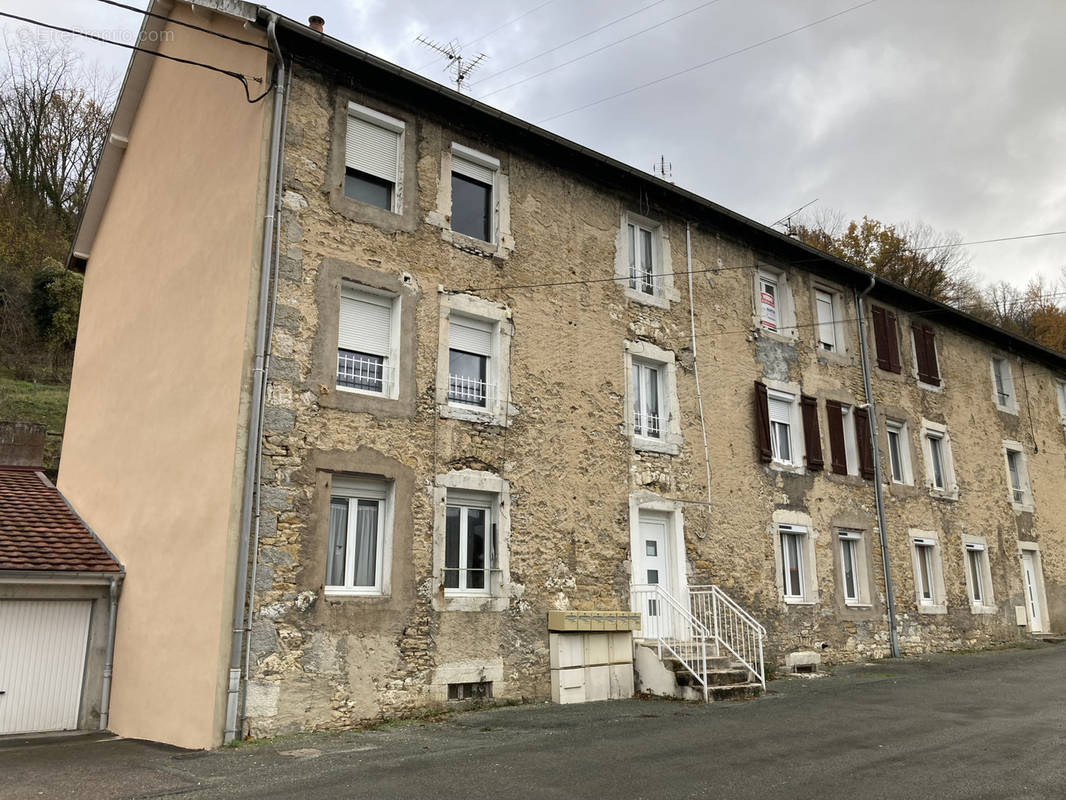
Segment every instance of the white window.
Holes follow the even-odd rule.
[[[676,385],[676,367],[673,353],[659,348],[646,342],[626,342],[627,398],[626,421],[634,449],[675,454],[680,452],[681,439],[680,416]]]
[[[481,611],[501,611],[507,608],[510,592],[509,559],[510,491],[508,482],[491,472],[466,469],[438,475],[433,489],[434,511],[433,564],[433,606],[438,610]]]
[[[756,322],[762,329],[784,335],[794,334],[795,321],[792,297],[786,275],[782,272],[769,267],[760,267],[757,271],[755,279],[755,312]]]
[[[325,590],[329,594],[361,594],[380,595],[388,592],[386,565],[390,562],[392,517],[390,484],[380,480],[334,475],[331,482]]]
[[[865,540],[862,532],[854,530],[840,530],[837,535],[840,549],[841,577],[845,605],[869,605],[869,593],[867,561],[865,551]]]
[[[816,325],[815,325],[818,347],[827,352],[843,353],[846,349],[845,344],[841,310],[841,301],[839,293],[823,288],[815,287],[814,292]]]
[[[350,102],[348,110],[346,140],[344,194],[348,197],[396,213],[402,205],[403,144],[404,125],[402,121],[365,107]]]
[[[629,222],[627,226],[627,234],[629,265],[629,289],[649,295],[659,294],[659,279],[657,273],[655,232],[651,229],[635,222]]]
[[[1056,379],[1055,382],[1056,395],[1058,404],[1060,418],[1060,422],[1066,427],[1066,381]]]
[[[495,243],[497,239],[498,217],[497,180],[500,164],[497,159],[458,144],[453,144],[451,162],[451,230],[488,243]]]
[[[913,478],[910,461],[909,435],[906,422],[889,419],[886,420],[887,438],[891,480],[895,483],[908,485],[913,483]]]
[[[798,408],[795,395],[774,390],[768,390],[767,398],[772,458],[774,462],[789,466],[797,466],[802,464],[802,444],[798,416]]]
[[[968,535],[963,537],[964,550],[966,583],[971,604],[971,610],[975,613],[986,613],[995,609],[990,568],[986,544],[983,538]]]
[[[336,384],[337,389],[395,397],[397,386],[395,378],[398,356],[398,321],[396,297],[371,291],[342,281],[338,325],[338,339]]]
[[[438,408],[442,416],[497,425],[508,425],[513,414],[509,401],[509,358],[513,327],[510,310],[504,305],[471,295],[441,293],[440,298],[441,315],[440,319],[436,397]]]
[[[782,573],[782,587],[783,595],[786,600],[801,601],[806,598],[806,583],[808,579],[806,558],[808,530],[805,526],[786,524],[778,524]]]
[[[947,426],[924,420],[923,425],[923,444],[926,467],[926,481],[932,495],[948,499],[957,499],[958,488],[955,482],[953,460]]]
[[[847,473],[851,475],[858,475],[860,470],[857,433],[854,407],[841,404],[841,415],[843,426]],[[861,435],[868,436],[868,432],[864,430]]]
[[[993,399],[998,409],[1012,413],[1018,413],[1011,368],[1008,360],[1001,357],[992,357],[991,363]]]
[[[669,309],[671,302],[681,299],[679,292],[674,288],[669,241],[665,227],[658,221],[631,212],[624,212],[621,216],[620,224],[616,238],[615,277],[626,298],[638,303]]]
[[[1015,510],[1024,511],[1032,511],[1034,507],[1027,466],[1027,459],[1021,442],[1005,441],[1003,445],[1009,489],[1009,499]]]
[[[916,600],[919,611],[927,613],[946,613],[946,606],[941,563],[937,538],[927,532],[918,532],[923,535],[912,535],[912,546],[914,577]]]

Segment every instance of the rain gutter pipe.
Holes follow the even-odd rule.
[[[711,499],[711,474],[709,452],[703,405],[699,377],[696,343],[696,333],[694,313],[693,275],[692,262],[691,231],[691,224],[686,221],[686,257],[689,301],[691,340],[691,345],[693,360],[693,370],[703,443],[706,476],[708,531],[702,535],[697,532],[697,538],[704,539],[710,531],[710,524],[712,504]]]
[[[885,593],[889,622],[889,635],[890,653],[893,658],[898,658],[900,654],[896,621],[895,604],[888,549],[881,466],[877,434],[877,427],[864,322],[863,298],[875,287],[877,279],[875,275],[871,275],[869,284],[865,290],[855,293],[856,315],[860,346],[861,363],[874,467],[874,485],[882,565],[885,584]]]
[[[275,83],[269,153],[255,342],[255,357],[250,404],[234,595],[232,631],[229,664],[224,742],[228,743],[239,737],[238,715],[240,706],[242,645],[245,634],[252,515],[262,433],[271,272],[278,176],[280,168],[280,147],[285,89],[285,72],[284,61],[275,33],[277,15],[271,14],[267,27],[267,37],[275,58]]]
[[[119,591],[120,575],[110,578],[109,585],[109,615],[108,630],[105,660],[103,671],[99,726],[99,730],[107,730],[109,723],[109,707],[111,690],[116,632],[117,608]]]

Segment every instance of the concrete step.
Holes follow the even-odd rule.
[[[750,679],[750,672],[746,669],[726,668],[728,669],[711,669],[701,673],[709,686],[727,686],[747,683]],[[682,667],[675,669],[677,681],[681,685],[699,685],[698,681],[694,675]]]
[[[709,687],[709,699],[712,701],[735,700],[741,700],[752,699],[763,694],[764,690],[761,684],[757,683],[746,683],[726,686],[715,686]]]
[[[1066,642],[1066,633],[1034,633],[1030,635],[1034,638],[1049,644],[1061,644]]]
[[[686,656],[685,661],[695,669],[717,670],[735,668],[739,666],[733,660],[730,656],[709,656],[705,659],[702,659],[697,656],[690,657]],[[679,659],[673,656],[668,653],[664,652],[663,657],[663,661],[674,670],[684,669]]]

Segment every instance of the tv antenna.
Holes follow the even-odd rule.
[[[445,68],[452,72],[457,91],[461,92],[466,81],[471,74],[488,56],[482,52],[472,59],[464,59],[461,44],[455,39],[443,44],[419,35],[415,40],[443,55],[447,60]]]
[[[815,198],[771,224],[770,227],[775,227],[782,225],[785,229],[786,235],[793,236],[794,234],[792,226],[792,218],[808,207],[817,202],[819,198]]]
[[[665,162],[665,157],[661,154],[659,161],[653,164],[653,173],[662,179],[671,182],[672,174],[672,162]]]

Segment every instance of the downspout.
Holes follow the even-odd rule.
[[[99,730],[107,730],[109,722],[109,709],[112,679],[116,630],[117,610],[120,576],[111,577],[109,585],[109,617],[107,641],[102,683]]]
[[[239,736],[238,719],[241,678],[242,645],[245,632],[245,610],[247,599],[252,514],[262,431],[267,340],[267,324],[271,277],[271,261],[275,223],[276,190],[280,165],[279,143],[281,138],[283,103],[285,91],[285,73],[284,62],[275,32],[277,16],[272,14],[267,27],[267,37],[275,56],[275,88],[269,154],[255,343],[255,359],[253,372],[239,534],[228,680],[224,742],[231,742]]]
[[[691,224],[686,221],[686,257],[689,301],[691,341],[691,346],[693,358],[693,370],[703,443],[706,476],[708,531],[710,531],[710,525],[712,505],[711,500],[711,474],[708,443],[699,377],[696,343],[696,333],[694,313],[693,272],[692,267],[691,242]],[[701,534],[697,531],[696,536],[701,539],[705,538],[708,533]]]
[[[874,484],[883,574],[885,582],[885,593],[889,622],[890,655],[897,659],[900,655],[896,619],[894,593],[891,576],[884,504],[881,465],[877,434],[877,428],[864,321],[863,298],[876,286],[876,276],[871,275],[869,287],[855,295],[856,313],[866,405],[868,412],[868,423],[874,466]]]

